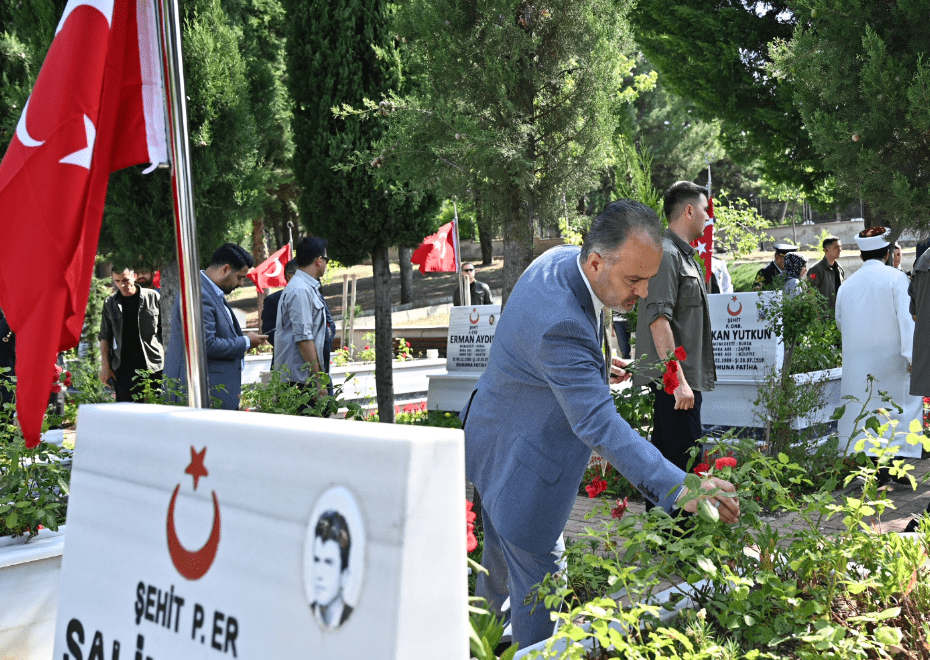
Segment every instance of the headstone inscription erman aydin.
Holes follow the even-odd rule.
[[[490,352],[501,311],[501,305],[480,305],[467,307],[455,306],[451,308],[447,347],[447,372],[483,372],[487,366]]]

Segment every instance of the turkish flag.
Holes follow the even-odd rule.
[[[431,272],[457,272],[457,266],[454,245],[454,221],[442,226],[437,233],[427,237],[415,251],[411,257],[411,263],[418,264],[420,273]]]
[[[699,238],[690,244],[697,250],[700,258],[703,262],[704,266],[705,282],[709,282],[712,271],[712,260],[714,240],[714,222],[713,199],[708,199],[708,220],[705,224],[703,235]]]
[[[0,244],[0,299],[11,329],[17,334],[17,411],[27,446],[36,446],[51,388],[56,353],[77,346],[83,325],[110,172],[135,164],[167,161],[161,56],[152,0],[69,0],[42,68],[0,166],[0,207],[3,211],[3,240]]]
[[[255,284],[260,294],[265,289],[273,287],[281,287],[286,286],[287,282],[284,276],[284,265],[290,261],[290,246],[288,244],[273,254],[264,262],[250,271],[248,276]]]

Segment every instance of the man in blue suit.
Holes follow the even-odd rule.
[[[525,600],[534,585],[561,569],[562,536],[593,448],[653,502],[671,513],[684,493],[684,472],[670,463],[618,415],[608,385],[608,368],[603,355],[603,316],[612,310],[627,312],[648,292],[648,280],[657,273],[662,258],[661,227],[657,214],[647,206],[627,199],[610,203],[594,221],[582,247],[561,246],[548,251],[531,264],[514,287],[499,322],[488,365],[463,413],[467,474],[481,496],[484,545],[482,563],[490,574],[479,576],[475,593],[487,600],[491,611],[501,616],[504,602],[509,594],[513,641],[525,647],[554,634],[549,612],[540,603],[533,613]],[[736,498],[712,496],[714,492],[735,490],[730,483],[714,478],[703,481],[704,497],[719,510],[721,519],[732,523],[740,516]],[[627,363],[615,358],[609,379],[617,383],[629,376],[621,369]],[[682,508],[694,512],[698,500],[691,497]]]
[[[250,254],[238,245],[227,243],[215,251],[206,270],[201,270],[202,325],[207,366],[207,380],[210,395],[219,397],[223,409],[238,410],[241,387],[241,376],[245,352],[263,342],[267,336],[252,332],[243,334],[236,318],[225,299],[226,295],[245,283],[249,269],[254,263]],[[181,327],[180,296],[173,309],[171,332],[164,371],[165,378],[178,379],[186,386],[186,363],[183,333]],[[218,385],[223,385],[223,389],[213,389]]]

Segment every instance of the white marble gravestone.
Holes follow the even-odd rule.
[[[427,406],[431,410],[438,410],[459,412],[468,401],[480,376],[486,369],[497,326],[501,313],[501,305],[480,305],[470,307],[454,306],[450,310],[450,324],[448,332],[446,374],[429,374]]]
[[[717,380],[714,391],[702,392],[701,421],[704,426],[737,427],[752,427],[761,426],[753,403],[758,397],[759,382],[772,370],[780,367],[783,357],[783,344],[760,315],[757,304],[763,296],[779,296],[778,292],[713,294],[708,296]]]
[[[134,404],[83,406],[79,415],[55,640],[55,660],[291,659],[410,658],[468,658],[468,642],[463,435],[454,430]],[[333,605],[325,611],[317,601]]]

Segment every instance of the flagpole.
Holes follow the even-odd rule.
[[[179,268],[179,288],[182,329],[186,355],[188,404],[192,408],[209,408],[209,395],[205,365],[205,350],[202,330],[201,294],[191,171],[184,76],[182,63],[180,11],[177,0],[158,0],[166,86],[167,108],[169,120],[172,189],[175,220],[176,245]]]
[[[459,299],[464,306],[471,306],[470,295],[470,287],[464,286],[464,275],[461,269],[461,258],[459,234],[459,220],[457,212],[457,206],[456,201],[453,197],[454,219],[454,244],[456,268],[460,296]]]

